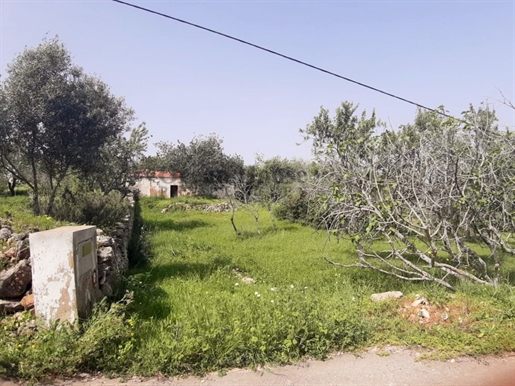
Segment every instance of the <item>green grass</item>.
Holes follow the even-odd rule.
[[[14,197],[0,195],[0,217],[3,221],[12,223],[13,231],[20,232],[26,231],[30,227],[36,227],[40,230],[46,230],[61,226],[67,225],[69,223],[58,221],[49,216],[34,216],[34,215],[30,206],[30,198],[26,195],[18,195]]]
[[[323,256],[344,263],[352,263],[355,258],[354,246],[342,240],[328,242],[324,233],[315,233],[311,228],[279,221],[277,230],[273,230],[267,214],[261,214],[262,235],[258,235],[252,217],[243,211],[237,211],[235,220],[241,234],[236,236],[229,219],[231,214],[181,210],[160,213],[172,200],[142,199],[141,206],[152,254],[149,264],[133,269],[127,279],[127,288],[134,293],[133,299],[110,307],[102,303],[94,317],[79,329],[41,329],[34,335],[20,336],[14,333],[18,327],[8,317],[0,321],[0,347],[0,371],[28,378],[85,371],[102,371],[110,374],[171,375],[201,373],[212,370],[224,371],[232,367],[255,366],[267,363],[288,363],[306,357],[323,358],[334,351],[359,350],[375,344],[396,344],[421,346],[431,350],[432,356],[443,357],[515,351],[515,294],[512,287],[505,284],[496,289],[458,282],[458,292],[454,294],[432,284],[415,284],[404,282],[371,271],[338,268],[325,262]],[[406,306],[415,299],[415,294],[423,294],[431,304],[430,312],[448,312],[448,318],[441,322],[421,323]],[[405,298],[378,304],[369,300],[371,293],[398,289],[405,293]],[[256,284],[244,284],[243,277],[253,278]]]
[[[143,290],[136,292],[135,303],[138,319],[136,334],[139,338],[135,350],[145,353],[134,363],[136,372],[147,375],[159,372],[167,374],[216,370],[234,366],[253,366],[267,362],[286,363],[307,356],[321,358],[335,350],[352,350],[379,343],[418,345],[437,350],[437,355],[490,353],[514,350],[513,324],[515,297],[508,285],[497,289],[457,284],[468,294],[453,295],[432,284],[409,284],[372,272],[356,269],[343,269],[324,263],[323,256],[345,263],[354,262],[355,252],[351,244],[341,240],[328,242],[324,233],[314,233],[312,229],[281,221],[275,232],[265,212],[260,219],[263,235],[258,235],[252,217],[244,212],[236,212],[236,223],[242,234],[237,237],[231,226],[228,213],[206,213],[198,211],[159,213],[169,202],[149,199],[142,202],[145,223],[153,229],[151,236],[154,258],[149,267],[134,272],[133,278]],[[402,318],[399,313],[399,302],[376,304],[369,301],[370,294],[389,290],[402,290],[412,302],[416,293],[422,293],[432,302],[444,304],[469,304],[469,310],[460,321],[428,327]],[[250,285],[242,283],[241,276],[253,278],[257,283]]]
[[[272,231],[268,219],[262,216],[264,235],[256,234],[253,219],[243,211],[236,214],[236,221],[244,236],[237,236],[232,229],[228,213],[206,213],[198,211],[160,213],[160,208],[166,206],[166,201],[143,200],[143,213],[146,224],[154,230],[151,234],[154,257],[150,267],[135,272],[132,279],[146,290],[136,292],[135,303],[139,320],[136,330],[140,340],[138,350],[146,354],[137,360],[138,371],[144,374],[162,373],[175,374],[187,371],[200,372],[234,366],[252,366],[266,362],[286,362],[306,356],[323,357],[331,350],[360,347],[373,327],[359,316],[360,303],[364,293],[361,288],[352,288],[346,280],[341,280],[342,272],[324,263],[321,256],[325,253],[334,256],[342,252],[334,245],[325,246],[325,236],[302,226],[282,223],[277,231]],[[257,284],[245,284],[241,277],[251,277]]]

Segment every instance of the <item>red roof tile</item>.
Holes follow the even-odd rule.
[[[143,172],[139,174],[140,179],[141,178],[181,178],[180,173],[171,173],[167,171],[146,171],[148,172]]]

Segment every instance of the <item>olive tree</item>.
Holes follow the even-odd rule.
[[[0,166],[32,190],[34,211],[38,215],[41,211],[50,214],[57,193],[63,181],[69,174],[87,171],[92,168],[106,142],[128,130],[133,114],[132,110],[126,107],[123,99],[112,95],[107,85],[97,78],[86,74],[81,68],[73,64],[69,52],[58,39],[45,40],[35,48],[29,48],[17,56],[8,67],[7,78],[1,83],[0,100],[1,104],[0,113]],[[41,193],[48,194],[48,203],[45,208],[40,208],[40,197]]]
[[[141,164],[147,150],[148,130],[144,123],[130,130],[129,136],[121,134],[109,139],[102,147],[99,155],[92,170],[88,173],[85,176],[91,189],[99,189],[105,196],[114,190],[120,192],[122,196],[126,196],[130,191],[130,187],[135,184]]]
[[[246,165],[242,174],[235,175],[231,180],[230,183],[232,187],[232,193],[227,192],[227,197],[232,210],[231,217],[231,223],[237,235],[239,232],[234,222],[236,208],[241,208],[251,214],[255,222],[257,233],[261,235],[261,229],[259,221],[261,205],[256,193],[258,185],[258,167],[255,165]]]
[[[156,144],[158,151],[157,158],[162,160],[156,163],[164,164],[167,170],[174,173],[180,173],[182,179],[186,187],[197,195],[211,196],[217,191],[223,189],[224,185],[230,182],[234,177],[243,173],[243,159],[237,155],[231,156],[224,153],[223,145],[223,140],[214,134],[205,137],[199,136],[193,138],[188,145],[179,141],[175,144],[168,142],[160,142]]]
[[[231,185],[233,189],[233,194],[227,196],[233,209],[233,213],[231,220],[234,230],[238,233],[234,221],[234,208],[237,206],[244,209],[251,214],[255,221],[258,234],[261,234],[261,229],[259,223],[260,212],[263,207],[267,210],[270,216],[274,230],[277,228],[275,218],[274,211],[279,203],[286,199],[291,192],[296,182],[307,174],[307,167],[303,161],[295,159],[291,160],[279,157],[273,157],[268,159],[258,156],[254,165],[245,166],[243,174],[235,176],[231,181]]]
[[[324,222],[333,235],[350,237],[356,247],[358,262],[343,266],[372,269],[408,281],[431,281],[453,290],[453,278],[464,278],[479,283],[496,285],[499,279],[502,254],[513,254],[510,232],[514,231],[513,212],[515,171],[513,157],[515,141],[512,132],[501,132],[496,125],[495,113],[486,106],[477,110],[472,107],[463,114],[463,120],[446,118],[436,112],[419,111],[414,124],[402,126],[397,132],[389,131],[376,132],[382,127],[373,114],[369,119],[364,111],[359,118],[356,114],[357,106],[345,101],[336,111],[333,120],[324,108],[303,133],[314,140],[314,149],[323,170],[313,188],[325,213]],[[477,242],[487,246],[489,252],[486,256],[478,252]]]
[[[293,184],[301,178],[306,175],[306,167],[302,161],[298,160],[291,160],[279,157],[273,157],[269,159],[265,159],[261,157],[257,157],[256,164],[256,176],[254,190],[254,197],[268,212],[272,221],[273,228],[276,229],[276,223],[273,209],[275,205],[279,203],[287,197],[291,190]]]

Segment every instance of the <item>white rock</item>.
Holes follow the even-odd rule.
[[[107,247],[99,247],[97,253],[98,253],[98,257],[102,262],[109,261],[113,256],[113,248],[109,246]]]
[[[241,279],[244,283],[249,284],[254,284],[257,282],[252,278],[248,277],[244,277]]]
[[[6,240],[10,238],[12,234],[12,231],[8,228],[1,228],[0,231],[0,239]]]
[[[412,307],[416,307],[420,305],[426,305],[427,303],[427,299],[423,297],[420,297],[411,304]]]
[[[402,297],[403,297],[403,293],[399,291],[390,291],[381,293],[373,294],[372,294],[370,298],[372,302],[379,302],[384,301],[388,299],[398,299]]]

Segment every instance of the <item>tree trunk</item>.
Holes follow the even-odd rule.
[[[17,182],[17,181],[15,177],[10,177],[8,181],[8,186],[11,196],[15,197],[15,189]]]
[[[33,182],[33,210],[35,215],[40,215],[41,213],[39,202],[39,189],[37,177],[37,172],[35,162],[33,159],[31,163],[32,168]]]
[[[232,207],[232,211],[230,220],[233,228],[237,236],[239,233],[234,221],[234,207]]]
[[[55,198],[58,190],[63,180],[64,176],[60,178],[59,178],[55,185],[52,189],[50,195],[47,207],[45,211],[46,216],[47,215],[52,215]]]
[[[274,231],[277,230],[276,222],[275,220],[275,216],[273,214],[272,210],[272,206],[269,202],[267,205],[267,209],[272,222],[273,229]]]

